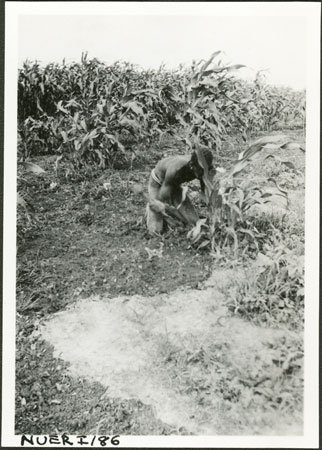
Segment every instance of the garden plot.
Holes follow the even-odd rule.
[[[277,346],[281,341],[298,342],[299,336],[284,329],[275,329],[259,327],[237,317],[231,317],[228,313],[223,292],[236,276],[242,278],[246,275],[240,270],[235,270],[218,271],[199,289],[179,289],[171,293],[146,297],[140,296],[96,297],[81,299],[65,310],[55,314],[41,326],[41,336],[54,346],[54,355],[70,363],[69,371],[75,377],[81,376],[93,381],[97,381],[107,388],[106,396],[126,399],[134,398],[152,406],[157,418],[175,428],[185,427],[189,433],[204,434],[272,434],[301,434],[301,414],[289,415],[282,409],[276,411],[263,392],[279,380],[279,388],[275,388],[274,395],[283,397],[285,386],[281,381],[285,377],[278,354]]]
[[[134,183],[145,184],[150,170],[107,170],[99,177],[71,182],[57,178],[50,161],[43,158],[35,161],[47,170],[36,179],[30,174],[28,187],[37,207],[38,229],[31,229],[18,253],[18,290],[16,432],[88,434],[108,433],[139,435],[198,434],[300,434],[302,429],[303,397],[303,307],[304,201],[303,152],[290,152],[282,157],[293,162],[297,171],[276,160],[249,167],[242,180],[245,184],[257,181],[259,188],[268,186],[267,179],[272,176],[288,194],[289,204],[271,202],[250,215],[249,229],[259,231],[249,242],[239,236],[240,247],[232,253],[231,242],[221,246],[222,241],[216,239],[217,254],[211,254],[209,247],[199,249],[187,240],[187,230],[173,229],[161,237],[151,236],[146,232],[144,221],[145,200],[130,189]],[[295,141],[303,139],[299,132],[290,132]],[[40,331],[29,334],[38,327],[39,319],[42,324]],[[257,243],[258,247],[254,252],[251,246]]]

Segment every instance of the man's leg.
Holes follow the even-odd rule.
[[[148,204],[146,208],[147,222],[147,227],[150,232],[154,233],[158,233],[160,234],[163,230],[163,215],[159,213],[154,212]]]
[[[159,234],[163,231],[163,227],[164,223],[163,215],[152,210],[149,204],[147,204],[146,211],[147,227],[150,232],[155,233],[159,233]],[[159,184],[155,182],[151,176],[150,177],[148,187],[149,198],[153,199],[157,199],[160,188]]]

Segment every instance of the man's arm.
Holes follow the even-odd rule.
[[[166,180],[162,183],[162,185],[159,192],[160,200],[161,201],[168,203],[170,203],[171,200],[172,188],[171,184],[167,183]]]
[[[175,165],[171,165],[173,166],[167,168],[164,179],[159,192],[160,198],[160,200],[165,202],[167,203],[171,203],[171,198],[172,194],[175,175],[176,174]]]

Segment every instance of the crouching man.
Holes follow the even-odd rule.
[[[164,215],[153,208],[153,201],[156,200],[177,208],[176,215],[184,223],[188,225],[193,225],[198,221],[199,217],[191,201],[187,195],[182,202],[183,193],[182,184],[196,179],[200,180],[201,191],[204,193],[205,186],[202,178],[203,174],[203,169],[200,165],[195,151],[190,155],[182,155],[166,157],[158,162],[156,166],[152,171],[149,180],[148,191],[150,202],[147,206],[147,227],[150,232],[155,233],[161,233],[164,228]],[[213,168],[212,163],[212,154],[210,150],[206,149],[201,149],[209,171]]]

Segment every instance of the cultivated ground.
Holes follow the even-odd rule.
[[[145,200],[133,192],[134,183],[146,183],[150,171],[157,159],[174,151],[168,143],[152,154],[147,165],[101,172],[93,179],[65,179],[51,158],[40,158],[36,162],[46,170],[45,174],[26,176],[37,219],[37,227],[31,226],[17,252],[17,330],[16,433],[125,434],[302,434],[303,334],[299,323],[263,323],[232,312],[240,287],[254,272],[254,260],[227,257],[216,261],[206,249],[197,250],[190,245],[184,229],[170,230],[161,237],[148,235],[144,224]],[[290,210],[277,203],[262,213],[289,221],[293,227],[295,245],[303,246],[304,194],[304,155],[290,152],[287,156],[301,171],[296,175],[291,171],[278,172],[280,186],[289,190]],[[229,142],[216,164],[228,168],[242,147]],[[281,166],[269,162],[244,175],[250,178],[272,176]],[[299,142],[303,143],[302,131],[286,131]]]

